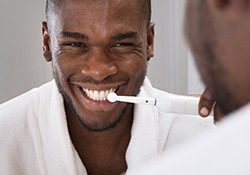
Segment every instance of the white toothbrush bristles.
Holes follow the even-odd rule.
[[[107,97],[108,101],[114,103],[112,102],[116,102],[117,98],[117,97],[116,93],[112,92],[110,93],[109,93]]]

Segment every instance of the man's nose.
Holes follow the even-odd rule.
[[[117,73],[118,71],[118,70],[115,59],[104,49],[93,49],[88,55],[88,57],[83,67],[82,66],[82,71],[81,71],[84,76],[88,76],[98,81],[104,80],[106,78]]]

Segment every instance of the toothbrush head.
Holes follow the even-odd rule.
[[[112,103],[117,101],[117,97],[116,93],[112,92],[108,94],[107,98],[109,102],[113,102]]]

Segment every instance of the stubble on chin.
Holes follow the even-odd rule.
[[[83,127],[90,132],[99,132],[109,130],[115,128],[117,125],[122,119],[124,114],[128,107],[128,104],[125,105],[121,110],[121,112],[117,116],[112,122],[108,122],[100,123],[102,122],[93,121],[89,122],[84,119],[84,116],[82,116],[76,106],[64,91],[60,88],[59,87],[59,91],[63,97],[65,109],[71,110],[71,114],[75,115],[74,116],[81,125]],[[98,111],[96,115],[100,115],[101,112],[106,112],[104,111]],[[67,111],[65,110],[66,114],[67,116]],[[93,111],[93,116],[95,112]]]

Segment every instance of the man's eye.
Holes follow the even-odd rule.
[[[132,43],[118,43],[112,47],[123,47],[130,46],[134,46],[134,44]]]
[[[132,52],[138,49],[139,46],[136,44],[132,42],[122,42],[120,43],[115,43],[112,45],[111,46],[109,49],[111,52],[118,53],[124,53],[122,54]]]
[[[83,43],[79,42],[75,42],[71,43],[66,43],[65,46],[79,47],[85,47],[87,46]]]

